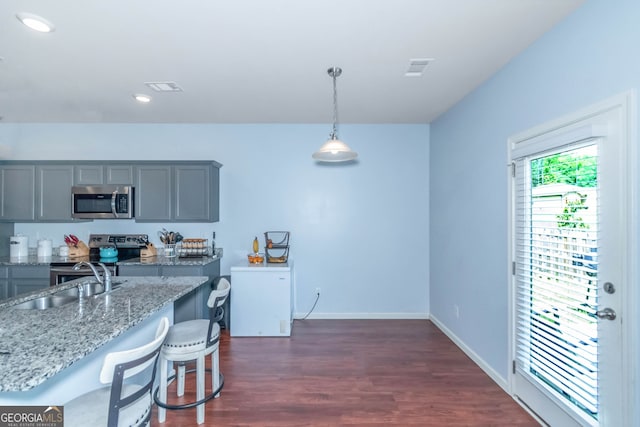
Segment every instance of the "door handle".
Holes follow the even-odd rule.
[[[615,320],[617,316],[615,311],[610,308],[606,308],[602,310],[597,310],[596,315],[601,319]]]

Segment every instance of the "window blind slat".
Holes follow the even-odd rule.
[[[597,329],[597,294],[598,248],[597,187],[589,182],[597,168],[597,154],[592,146],[575,148],[543,157],[517,159],[516,164],[514,250],[516,293],[516,319],[517,361],[519,369],[542,382],[590,414],[597,414],[598,360]],[[573,184],[564,183],[544,184],[550,177],[558,177],[572,180]],[[581,162],[572,176],[568,176],[568,166],[573,160]]]

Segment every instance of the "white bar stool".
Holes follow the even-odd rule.
[[[169,322],[167,317],[162,317],[156,332],[155,339],[149,343],[134,349],[110,353],[106,355],[100,375],[100,382],[111,385],[84,394],[64,404],[64,426],[69,427],[104,426],[110,427],[127,426],[146,426],[150,424],[152,401],[152,394],[159,351],[162,344],[166,337],[169,330]],[[142,378],[142,371],[147,375],[143,385],[138,384]],[[135,375],[135,384],[124,381]]]
[[[155,401],[158,406],[158,419],[161,424],[166,421],[166,409],[184,409],[197,406],[197,423],[202,424],[205,419],[205,410],[204,403],[214,397],[218,397],[223,384],[219,370],[219,349],[220,327],[218,323],[223,317],[224,313],[223,306],[230,292],[230,284],[227,279],[221,278],[216,289],[211,291],[207,304],[209,308],[210,319],[198,319],[181,322],[171,326],[160,352],[160,378],[158,390],[154,395]],[[169,363],[178,362],[177,385],[177,396],[184,396],[185,366],[184,362],[196,360],[196,401],[177,405],[167,404],[167,391],[168,381],[175,377],[168,378]],[[211,353],[212,394],[205,396],[205,357]]]

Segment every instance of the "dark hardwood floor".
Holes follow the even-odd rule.
[[[296,320],[291,338],[231,338],[224,329],[221,341],[220,366],[226,380],[220,397],[206,403],[206,426],[518,426],[539,426],[537,422],[479,368],[437,328],[428,320]],[[167,422],[158,424],[155,408],[151,426],[196,426],[196,414],[194,409],[167,411]],[[187,378],[185,398],[192,399],[195,393],[195,383],[192,375]],[[177,403],[174,383],[169,386],[170,402]]]

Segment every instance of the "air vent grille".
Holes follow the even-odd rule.
[[[423,76],[422,75],[426,67],[429,63],[433,61],[433,58],[421,58],[419,59],[410,59],[408,69],[404,76],[413,77]]]
[[[145,82],[145,85],[157,92],[179,92],[183,89],[174,82],[166,81],[164,82]]]

